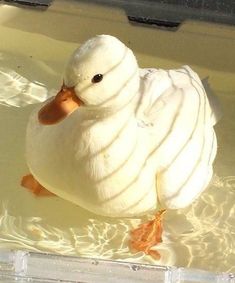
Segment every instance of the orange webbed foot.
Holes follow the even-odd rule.
[[[162,225],[162,217],[165,212],[165,210],[161,210],[155,215],[155,219],[151,220],[151,221],[141,224],[138,228],[132,231],[131,232],[130,248],[133,250],[137,251],[141,251],[148,255],[149,255],[158,260],[160,259],[160,253],[155,250],[150,249],[156,245],[162,242],[162,234],[163,230]]]
[[[32,174],[28,174],[30,175],[23,176],[22,180],[21,181],[21,186],[25,187],[26,188],[31,191],[34,195],[39,197],[50,196],[54,196],[56,195],[52,193],[46,189],[34,178]]]

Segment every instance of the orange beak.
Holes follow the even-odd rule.
[[[74,111],[81,105],[83,104],[81,100],[79,99],[75,93],[74,88],[75,87],[67,87],[63,84],[62,87],[59,93],[55,96],[53,100],[40,109],[38,116],[39,122],[44,125],[51,125],[55,124],[59,122],[65,118]]]

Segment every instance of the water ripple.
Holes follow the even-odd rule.
[[[177,211],[167,211],[164,223],[164,229],[163,242],[155,248],[160,252],[162,257],[160,261],[154,261],[152,258],[141,253],[132,254],[128,247],[129,231],[140,223],[148,218],[122,219],[92,218],[88,216],[82,225],[61,227],[54,225],[50,225],[41,217],[28,217],[14,216],[9,214],[7,202],[4,203],[0,217],[0,247],[6,247],[23,249],[41,252],[50,252],[67,255],[77,255],[89,257],[97,257],[136,262],[164,264],[199,268],[216,271],[225,271],[234,272],[235,231],[234,226],[234,202],[235,196],[234,183],[235,177],[230,176],[225,178],[217,178],[212,185],[191,207]]]

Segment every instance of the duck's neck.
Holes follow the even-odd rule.
[[[126,103],[113,106],[101,107],[93,107],[95,106],[88,107],[84,107],[83,112],[84,118],[88,120],[96,121],[97,123],[101,122],[105,122],[106,124],[109,120],[113,123],[116,119],[117,123],[121,123],[127,119],[134,119],[137,106],[138,100],[137,96],[132,98]]]

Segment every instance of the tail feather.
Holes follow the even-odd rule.
[[[209,102],[211,109],[211,116],[212,124],[215,125],[222,117],[223,116],[221,103],[220,102],[218,98],[214,93],[209,83],[209,77],[207,77],[202,80],[202,83],[206,92]]]

